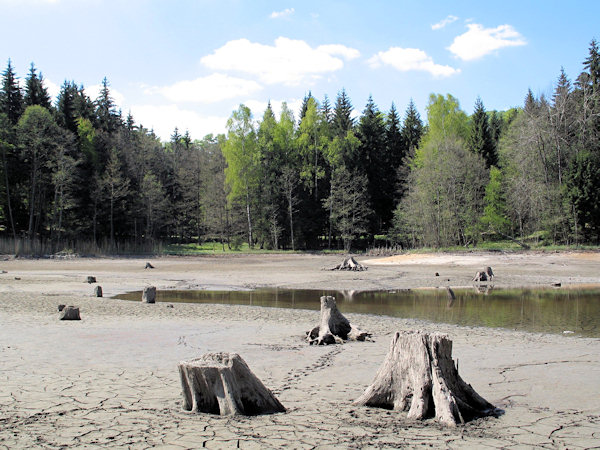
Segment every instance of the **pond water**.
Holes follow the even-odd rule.
[[[319,290],[263,289],[245,291],[157,291],[157,302],[177,302],[248,305],[255,306],[320,310],[319,298],[323,295],[331,295],[335,297],[341,313],[360,313],[419,319],[433,322],[472,326],[496,327],[535,332],[574,334],[589,337],[600,337],[600,289],[572,289],[562,288],[532,289],[486,289],[483,285],[480,292],[476,289],[455,289],[455,301],[450,301],[445,289],[426,289],[387,291],[341,291]],[[122,299],[140,301],[141,291],[116,296]]]

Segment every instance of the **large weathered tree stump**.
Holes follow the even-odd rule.
[[[156,287],[154,286],[149,286],[144,288],[142,296],[142,302],[147,303],[155,303],[156,295]]]
[[[367,270],[367,267],[362,265],[356,261],[353,257],[347,257],[338,265],[332,268],[331,270],[339,270],[358,271],[362,271]]]
[[[80,311],[78,307],[72,306],[66,306],[61,309],[59,309],[60,313],[59,314],[59,320],[81,320],[80,315]]]
[[[209,413],[223,415],[249,415],[270,414],[280,412],[285,412],[285,408],[252,372],[244,361],[237,353],[207,353],[199,358],[180,362],[178,366],[182,385],[183,403],[183,409],[187,411]]]
[[[340,343],[347,340],[353,340],[364,341],[370,334],[359,329],[349,322],[339,311],[334,297],[330,296],[320,296],[321,308],[321,313],[320,324],[311,330],[307,332],[307,339],[310,344],[325,345]]]
[[[390,349],[372,384],[353,404],[363,406],[372,406],[408,412],[408,418],[420,420],[433,417],[442,424],[452,426],[485,416],[495,415],[497,410],[477,393],[471,386],[462,380],[452,358],[452,342],[446,335],[417,332],[397,332],[391,342]]]

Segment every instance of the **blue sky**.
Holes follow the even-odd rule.
[[[65,79],[77,81],[94,99],[101,79],[108,77],[114,97],[125,114],[131,111],[137,121],[167,140],[175,126],[191,132],[193,138],[224,131],[226,118],[243,102],[260,118],[269,99],[277,109],[283,100],[297,113],[304,95],[310,90],[319,101],[328,94],[332,105],[338,92],[345,87],[358,115],[371,94],[381,111],[388,111],[393,101],[402,115],[411,97],[424,118],[429,93],[450,93],[459,99],[462,108],[470,114],[478,95],[488,110],[521,106],[528,87],[536,94],[550,94],[562,66],[573,81],[581,71],[591,38],[600,39],[600,1],[416,1],[349,1],[175,0],[0,0],[0,59],[3,71],[10,57],[19,77],[25,79],[31,62],[42,72],[53,95]]]

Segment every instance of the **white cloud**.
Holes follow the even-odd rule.
[[[437,30],[441,29],[450,24],[458,20],[458,17],[453,15],[448,15],[446,18],[435,24],[431,25],[431,29],[433,30]]]
[[[50,95],[52,102],[54,102],[58,96],[61,90],[60,86],[50,80],[44,78],[43,83],[47,90],[49,95]]]
[[[527,44],[522,35],[515,30],[511,25],[501,25],[495,28],[485,28],[479,24],[467,24],[468,31],[463,34],[456,37],[448,49],[456,56],[461,59],[467,61],[478,59],[496,50],[506,47],[521,46]]]
[[[294,13],[295,12],[294,8],[288,8],[282,11],[273,11],[269,17],[272,19],[276,19],[281,18],[288,17]]]
[[[445,65],[435,64],[432,58],[426,54],[423,50],[412,48],[391,47],[390,49],[384,52],[379,52],[367,61],[371,67],[376,68],[382,65],[389,65],[402,72],[411,71],[423,71],[428,72],[434,76],[439,77],[447,77],[459,73],[461,70]]]
[[[198,78],[194,80],[186,80],[180,81],[172,85],[163,87],[154,87],[146,88],[145,93],[160,93],[169,100],[175,102],[183,102],[212,103],[241,96],[247,96],[263,89],[257,82],[229,76],[223,74],[215,73],[208,76]]]
[[[168,141],[176,126],[182,134],[188,129],[193,139],[201,139],[206,135],[211,133],[216,134],[225,132],[227,117],[207,116],[203,116],[195,111],[182,109],[177,106],[172,104],[163,106],[155,105],[136,105],[131,107],[131,112],[136,123],[143,125],[146,129],[153,129],[155,133],[164,141]]]
[[[358,57],[359,51],[340,45],[326,45],[313,48],[304,41],[280,37],[275,40],[274,46],[250,42],[246,39],[233,40],[200,60],[204,65],[215,70],[236,71],[254,75],[267,84],[299,85],[321,77],[322,75],[340,70],[344,65],[344,60],[333,55],[340,55],[345,59],[352,59]]]

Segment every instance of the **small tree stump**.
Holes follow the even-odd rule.
[[[154,269],[154,267],[150,262],[146,262],[145,269]]]
[[[94,287],[93,295],[96,297],[103,297],[103,291],[101,286],[98,285]]]
[[[397,332],[391,342],[390,349],[372,384],[353,404],[363,406],[372,406],[408,412],[408,418],[420,420],[433,417],[442,424],[452,426],[477,418],[497,414],[497,409],[476,393],[472,387],[461,379],[452,359],[452,342],[446,335],[417,332]]]
[[[320,296],[321,308],[321,317],[320,324],[306,333],[308,342],[312,345],[326,345],[338,343],[342,343],[347,340],[354,340],[363,341],[372,334],[360,330],[349,322],[339,311],[334,297],[330,296]]]
[[[285,408],[252,372],[244,361],[237,353],[207,353],[199,358],[180,362],[178,366],[182,386],[183,402],[183,409],[187,411],[209,413],[223,415],[249,415],[270,414],[280,412],[285,412]]]
[[[81,320],[80,315],[80,311],[78,307],[72,306],[67,306],[60,310],[59,319],[60,320]]]
[[[367,267],[360,264],[352,257],[347,257],[338,265],[332,268],[331,270],[339,270],[358,271],[362,271],[367,270]]]
[[[472,281],[478,282],[481,281],[487,281],[487,276],[484,270],[479,272],[478,271]]]
[[[485,271],[487,275],[489,280],[492,281],[494,277],[494,274],[491,267],[487,266],[489,267],[486,267]]]
[[[61,304],[58,305],[58,310],[59,312],[63,310],[66,306],[67,305]]]
[[[149,286],[144,288],[142,298],[142,302],[147,303],[155,303],[156,295],[156,287],[154,286]]]
[[[95,283],[96,283],[96,278],[93,276],[87,276],[86,282],[90,284]]]

